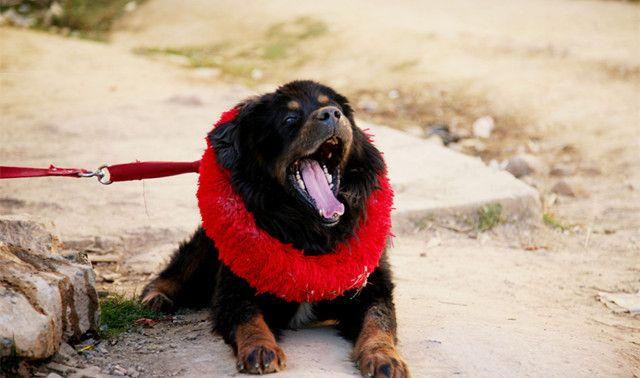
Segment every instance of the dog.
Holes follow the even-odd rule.
[[[381,154],[354,121],[354,112],[346,97],[328,87],[312,81],[293,81],[270,93],[248,99],[236,106],[238,114],[234,119],[216,128],[207,136],[219,165],[230,172],[231,185],[255,220],[255,224],[274,238],[303,251],[305,256],[319,256],[331,253],[338,245],[354,235],[357,225],[366,215],[366,201],[378,185],[378,176],[387,170]],[[276,372],[286,367],[286,355],[276,342],[282,330],[301,327],[312,322],[334,321],[341,335],[354,343],[351,356],[363,376],[388,377],[409,377],[409,369],[397,350],[396,323],[392,276],[385,249],[374,271],[363,287],[347,291],[335,299],[310,302],[287,301],[269,293],[258,293],[247,281],[233,273],[230,268],[219,260],[215,241],[200,226],[189,240],[181,244],[164,270],[143,289],[141,301],[155,311],[170,312],[178,308],[211,306],[214,329],[232,348],[237,360],[237,369],[243,373],[259,374]],[[317,184],[309,174],[319,167],[326,173],[327,183]]]

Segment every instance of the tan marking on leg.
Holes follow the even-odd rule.
[[[255,374],[272,373],[286,368],[286,357],[284,353],[277,344],[274,336],[261,315],[258,315],[249,321],[237,326],[236,331],[235,338],[237,349],[238,370],[242,372]]]
[[[363,376],[372,377],[409,377],[409,371],[407,365],[397,351],[394,334],[382,325],[380,319],[372,315],[372,310],[369,310],[364,320],[362,328],[354,347],[351,357],[357,364]]]

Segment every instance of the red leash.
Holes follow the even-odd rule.
[[[138,180],[156,178],[177,175],[187,173],[199,173],[200,160],[192,162],[135,162],[123,164],[110,165],[104,165],[93,171],[76,168],[60,168],[52,165],[48,168],[16,167],[6,166],[0,166],[0,179],[55,176],[80,178],[81,177],[97,177],[99,182],[106,185],[116,182]]]

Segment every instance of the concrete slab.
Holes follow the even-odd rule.
[[[496,170],[485,165],[480,159],[465,155],[397,130],[386,127],[360,122],[361,127],[370,130],[374,135],[374,142],[385,155],[389,170],[389,175],[396,192],[395,209],[395,219],[400,227],[408,222],[420,223],[423,219],[438,216],[452,216],[461,217],[474,215],[481,208],[489,204],[501,204],[502,214],[509,221],[535,221],[540,219],[541,206],[537,191],[507,172]]]

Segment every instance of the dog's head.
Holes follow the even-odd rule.
[[[218,126],[209,136],[216,153],[219,164],[232,171],[233,185],[245,201],[248,209],[258,216],[269,209],[271,218],[289,219],[285,223],[302,219],[307,227],[311,224],[326,228],[343,223],[344,218],[356,219],[362,211],[364,201],[373,188],[377,174],[384,166],[379,153],[355,124],[352,110],[346,98],[330,88],[311,81],[294,81],[279,88],[274,92],[250,99],[239,105],[239,114],[232,122]]]

